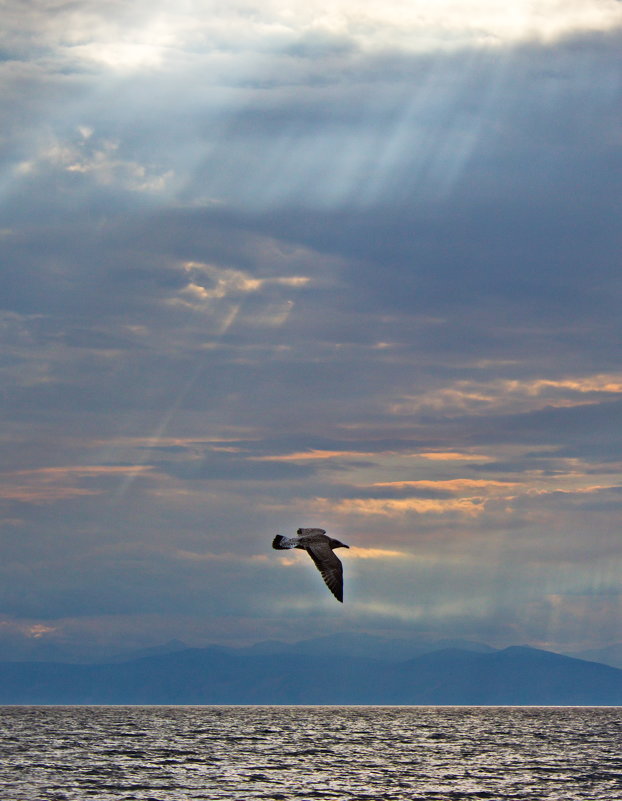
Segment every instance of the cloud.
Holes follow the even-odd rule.
[[[397,559],[408,558],[408,554],[402,551],[391,550],[387,549],[377,548],[349,547],[348,556],[355,559]]]
[[[388,487],[408,490],[414,488],[437,490],[442,490],[452,494],[471,489],[475,489],[485,492],[505,491],[518,485],[514,482],[489,480],[462,478],[456,478],[454,479],[433,481],[431,480],[408,480],[388,482],[377,482],[373,487]]]
[[[191,58],[203,52],[252,51],[259,52],[286,50],[302,57],[341,53],[349,41],[366,50],[395,48],[412,49],[475,46],[497,47],[528,40],[551,42],[577,32],[607,31],[621,24],[619,5],[611,0],[576,0],[563,4],[555,0],[540,3],[536,11],[527,0],[517,2],[511,14],[504,12],[491,0],[466,5],[458,0],[444,0],[431,6],[423,2],[409,3],[399,0],[381,5],[341,0],[328,9],[319,2],[293,2],[285,9],[276,3],[220,5],[209,0],[173,8],[168,4],[136,1],[109,9],[87,0],[66,7],[49,1],[27,5],[7,2],[5,39],[18,54],[34,43],[60,50],[67,60],[122,72],[175,66],[178,58]]]
[[[552,407],[569,407],[601,402],[603,396],[613,396],[622,394],[621,376],[616,375],[591,375],[557,379],[540,378],[523,380],[517,379],[498,379],[491,382],[459,381],[450,387],[446,387],[419,397],[401,400],[393,405],[390,410],[393,414],[404,414],[435,409],[451,413],[463,411],[493,413],[497,409],[507,413],[511,411],[529,411],[533,409]]]
[[[358,499],[352,498],[342,500],[338,502],[329,502],[328,499],[317,498],[318,510],[325,508],[327,512],[346,515],[375,515],[391,517],[404,515],[408,513],[423,514],[437,514],[456,513],[469,516],[475,516],[484,512],[483,503],[479,498],[465,498],[445,500],[413,498],[393,499]]]
[[[428,452],[419,454],[420,458],[427,459],[433,461],[460,461],[464,460],[471,461],[486,461],[490,459],[490,457],[483,455],[465,453],[451,452]]]
[[[257,461],[284,462],[303,462],[323,461],[330,462],[334,460],[342,461],[352,459],[360,460],[374,456],[378,456],[378,452],[351,451],[311,449],[307,451],[259,456],[252,456],[248,458]]]
[[[31,177],[38,172],[58,171],[92,176],[96,183],[104,185],[115,185],[131,191],[146,192],[161,192],[173,175],[172,171],[162,174],[151,174],[149,167],[134,161],[129,161],[118,157],[119,143],[111,140],[96,141],[92,137],[93,131],[79,125],[76,137],[73,142],[50,142],[30,160],[19,163],[16,168],[18,174]]]
[[[127,466],[75,466],[51,467],[2,473],[3,484],[0,488],[0,500],[15,501],[22,503],[46,503],[67,500],[75,497],[97,495],[106,490],[100,486],[75,486],[85,480],[114,478],[128,474],[132,476],[150,471],[152,466],[140,465],[129,465]]]
[[[525,3],[501,10],[491,2],[283,4],[130,3],[105,6],[85,0],[75,3],[6,3],[0,89],[5,134],[0,155],[1,351],[3,603],[17,626],[47,626],[96,640],[127,636],[140,643],[190,634],[193,642],[298,636],[301,620],[310,634],[346,629],[461,634],[502,642],[551,642],[582,637],[565,604],[605,639],[615,630],[610,595],[618,591],[614,536],[619,527],[620,441],[619,122],[620,4],[609,0]],[[350,544],[350,603],[337,617],[316,575],[298,560],[284,567],[269,548],[274,533],[317,524]]]

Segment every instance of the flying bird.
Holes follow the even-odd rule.
[[[342,563],[333,552],[334,548],[342,547],[349,548],[349,546],[326,535],[325,530],[318,528],[299,528],[297,532],[298,536],[289,538],[281,535],[276,535],[272,543],[272,547],[277,550],[297,548],[307,551],[321,574],[327,586],[338,601],[343,602],[343,574]]]

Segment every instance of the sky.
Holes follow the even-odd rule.
[[[622,3],[618,0],[518,0],[502,7],[496,0],[333,0],[175,0],[3,0],[0,39],[0,450],[0,653],[46,644],[86,650],[148,647],[170,640],[237,645],[350,632],[429,639],[462,637],[501,647],[519,643],[568,652],[620,642],[622,482],[622,279],[620,271],[622,172]],[[345,604],[336,603],[305,553],[272,551],[272,537],[313,525],[344,541]]]

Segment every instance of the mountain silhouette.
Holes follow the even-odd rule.
[[[124,662],[93,665],[33,662],[0,663],[0,704],[435,704],[478,705],[622,705],[622,670],[608,666],[524,646],[488,651],[444,647],[403,661],[390,661],[347,654],[295,652],[257,653],[255,648],[233,649],[214,646],[152,655]]]

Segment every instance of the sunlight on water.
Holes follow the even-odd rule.
[[[0,787],[11,801],[81,801],[86,798],[158,801],[217,799],[323,799],[389,801],[468,799],[564,799],[622,799],[622,708],[445,708],[423,707],[3,707],[0,719],[1,748]]]

